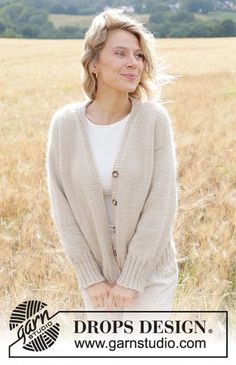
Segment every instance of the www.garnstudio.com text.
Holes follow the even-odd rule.
[[[178,348],[199,349],[206,348],[206,340],[181,340],[179,341],[169,340],[166,338],[162,337],[158,340],[153,340],[146,338],[142,340],[136,340],[132,339],[126,340],[107,340],[109,341],[103,340],[74,340],[75,346],[78,349],[102,349],[106,348],[110,351],[114,351],[118,349],[131,349],[135,348],[158,349],[171,349]]]

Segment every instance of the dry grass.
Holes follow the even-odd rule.
[[[179,182],[179,209],[174,235],[178,247],[180,271],[179,287],[175,304],[175,309],[210,310],[230,310],[231,324],[236,316],[236,241],[235,237],[236,207],[236,177],[235,148],[236,122],[235,118],[236,92],[236,44],[233,38],[219,39],[164,39],[157,41],[157,50],[169,66],[168,72],[177,75],[183,75],[176,83],[165,88],[165,98],[171,101],[167,106],[173,121],[177,151]],[[0,290],[0,306],[3,318],[7,320],[14,306],[25,300],[32,299],[44,300],[54,311],[61,309],[78,309],[82,303],[74,271],[59,243],[49,213],[49,205],[45,179],[44,161],[48,128],[52,112],[66,103],[83,99],[79,78],[80,66],[80,54],[83,40],[28,40],[0,39],[1,88],[0,93],[1,128],[1,155],[0,237],[1,241]]]

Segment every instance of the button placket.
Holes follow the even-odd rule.
[[[112,177],[115,179],[119,176],[119,172],[116,170],[115,169],[112,173]],[[112,201],[113,206],[117,206],[117,199],[113,198]],[[113,254],[116,259],[117,256],[117,252],[113,246]],[[114,225],[112,228],[113,234],[117,233],[116,232],[116,228]],[[113,242],[115,245],[115,237],[113,237]],[[117,184],[117,181],[114,181],[114,184]]]
[[[117,178],[119,176],[119,172],[116,170],[115,169],[112,173],[112,177],[115,178]],[[117,202],[118,203],[116,199],[114,197],[112,200],[112,204],[115,206],[117,206]],[[116,233],[116,228],[117,227],[113,226],[113,232]]]

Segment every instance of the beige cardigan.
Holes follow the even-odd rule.
[[[125,131],[125,136],[113,167],[112,178],[112,199],[113,207],[115,242],[112,242],[102,188],[98,175],[86,131],[86,124],[85,108],[91,101],[78,102],[67,104],[54,112],[49,129],[46,160],[47,185],[50,199],[51,213],[59,238],[64,246],[69,257],[75,267],[81,290],[104,280],[143,292],[148,274],[155,269],[167,271],[174,267],[178,270],[176,259],[176,251],[172,233],[177,207],[176,154],[171,121],[165,108],[156,102],[152,101],[140,101],[130,96],[132,107]]]

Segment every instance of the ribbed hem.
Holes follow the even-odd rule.
[[[153,263],[152,260],[146,261],[144,261],[132,255],[128,254],[121,274],[118,280],[117,279],[117,284],[131,289],[135,289],[137,291],[142,293],[143,292],[147,277],[149,273],[153,267]]]
[[[89,254],[84,254],[79,260],[78,265],[76,265],[76,269],[78,274],[78,279],[81,291],[83,289],[84,289],[93,284],[104,281],[106,280],[103,275],[102,275],[99,267],[97,263],[91,254],[87,253]]]

